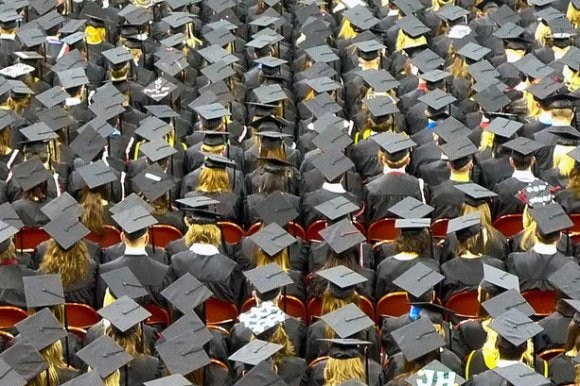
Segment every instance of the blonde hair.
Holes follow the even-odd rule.
[[[568,19],[574,27],[575,28],[576,28],[580,27],[580,10],[576,9],[573,4],[573,2],[570,2],[567,10],[566,15]]]
[[[535,99],[532,93],[528,91],[523,91],[524,97],[525,101],[526,99],[527,105],[528,115],[532,117],[537,117],[542,113],[542,109],[540,105]]]
[[[553,152],[553,167],[558,169],[560,175],[565,176],[569,176],[575,165],[575,160],[566,154],[575,148],[573,146],[569,146],[555,145]]]
[[[271,343],[278,344],[283,346],[283,348],[272,356],[273,361],[276,366],[280,366],[284,359],[286,358],[295,356],[295,349],[288,335],[283,326],[284,325],[279,325],[271,336],[267,341]]]
[[[226,169],[219,168],[203,167],[200,173],[198,186],[194,189],[198,192],[209,193],[216,193],[227,192],[231,191],[228,174]]]
[[[226,145],[220,145],[214,146],[203,144],[202,143],[201,149],[200,149],[202,153],[209,153],[218,155],[222,155],[226,149]]]
[[[85,28],[86,38],[86,40],[87,44],[94,45],[102,43],[106,38],[106,29],[103,27],[97,27],[89,25]]]
[[[565,65],[564,66],[563,70],[564,82],[567,88],[571,91],[575,91],[579,89],[580,87],[580,74],[569,67],[570,66]],[[578,13],[580,14],[580,10]]]
[[[16,255],[17,250],[13,240],[11,240],[7,249],[4,251],[0,253],[0,262],[10,259],[14,259]]]
[[[443,1],[445,0],[432,0],[432,9],[435,13],[436,12],[442,7],[448,4],[455,4],[455,1],[453,0]]]
[[[534,36],[535,40],[542,46],[546,46],[546,37],[551,34],[551,28],[547,25],[541,22],[539,22],[535,31]]]
[[[60,384],[58,373],[58,370],[67,368],[63,355],[63,347],[61,341],[59,340],[40,351],[40,353],[48,365],[48,369],[38,374],[28,385],[33,386],[58,385]],[[46,381],[47,373],[48,371],[48,378],[49,382]]]
[[[0,154],[6,154],[11,151],[11,140],[12,134],[11,130],[9,126],[8,126],[1,130],[0,131]]]
[[[343,18],[340,29],[338,34],[338,38],[341,39],[351,39],[355,38],[358,34],[357,33],[353,28],[351,24],[347,19],[343,17]]]
[[[336,386],[350,380],[357,380],[361,382],[365,382],[365,369],[362,361],[360,357],[345,359],[338,359],[330,357],[327,362],[324,371],[324,377],[325,381],[324,386]]]
[[[187,232],[184,237],[186,245],[189,247],[195,243],[211,244],[217,247],[221,244],[222,238],[221,230],[217,225],[213,224],[190,224]]]
[[[104,384],[104,386],[120,386],[121,384],[121,375],[119,370],[117,370],[103,380]]]
[[[490,149],[492,148],[495,137],[494,133],[488,130],[483,130],[482,135],[481,133],[480,148],[481,150],[486,149]]]
[[[519,244],[519,250],[526,251],[532,248],[537,241],[536,231],[537,225],[533,219],[531,215],[529,207],[526,205],[524,208],[522,219],[524,228],[524,232],[521,240]]]
[[[354,304],[358,307],[360,303],[360,298],[359,294],[355,291],[349,296],[343,299],[333,296],[330,292],[329,288],[327,287],[322,295],[321,316],[340,309],[350,304]],[[326,338],[330,339],[335,337],[334,330],[328,325],[326,325],[324,333]]]
[[[268,264],[275,263],[279,265],[284,271],[289,271],[291,268],[290,260],[287,247],[281,251],[273,256],[268,255],[260,248],[256,250],[255,263],[256,267],[260,267]]]
[[[58,243],[51,239],[48,243],[48,247],[41,264],[39,270],[45,273],[57,273],[61,275],[64,288],[68,288],[78,281],[87,277],[91,259],[86,243],[81,240],[77,242],[70,248],[66,250],[61,247]]]
[[[455,55],[454,59],[452,63],[449,67],[449,71],[452,75],[454,78],[458,78],[469,79],[469,75],[470,76],[468,71],[467,66],[465,59],[458,55]]]
[[[104,233],[105,218],[101,194],[93,191],[85,187],[82,197],[82,206],[84,210],[81,219],[82,224],[86,226],[90,231],[100,236]]]

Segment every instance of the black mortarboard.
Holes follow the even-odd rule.
[[[515,346],[519,346],[542,331],[544,329],[517,309],[513,308],[501,315],[493,319],[489,325],[496,332]]]
[[[488,48],[472,42],[469,42],[456,52],[461,56],[469,59],[475,61],[480,61],[486,55],[492,51]]]
[[[0,113],[0,130],[1,130],[7,127],[16,121],[16,117],[13,115],[11,111],[5,110],[1,110]]]
[[[126,267],[121,268],[101,274],[101,278],[104,280],[113,296],[119,298],[123,296],[127,296],[132,299],[138,299],[147,296],[148,292],[133,273],[130,268]]]
[[[344,217],[350,214],[359,210],[359,206],[355,204],[346,198],[342,196],[337,197],[320,204],[314,208],[321,213],[330,220],[333,221],[339,218]]]
[[[560,59],[560,62],[568,66],[572,69],[576,71],[580,70],[580,49],[574,46],[569,46],[569,48],[565,55]]]
[[[218,103],[214,103],[206,105],[200,106],[194,108],[194,111],[198,114],[204,119],[209,121],[210,120],[215,120],[219,118],[220,122],[223,117],[230,116],[231,114],[222,104]]]
[[[68,249],[90,233],[90,230],[86,227],[83,224],[78,218],[70,215],[70,213],[64,213],[44,226],[44,228],[49,235],[64,249]]]
[[[464,124],[453,117],[448,117],[443,121],[438,123],[434,130],[434,131],[443,141],[447,142],[451,142],[456,139],[466,137],[471,134],[471,130],[464,125]]]
[[[160,77],[145,87],[142,92],[150,98],[157,102],[159,102],[179,88],[164,77]]]
[[[417,67],[421,73],[425,73],[437,69],[445,63],[445,60],[438,55],[434,52],[429,49],[425,49],[413,56],[411,63]]]
[[[550,67],[541,62],[540,60],[530,53],[514,63],[521,72],[527,76],[537,79],[541,79],[550,75],[555,71]]]
[[[364,105],[368,108],[369,112],[372,114],[373,118],[380,118],[388,115],[393,114],[399,111],[396,105],[395,100],[390,96],[384,95],[380,95],[370,99],[366,99],[363,101]]]
[[[110,337],[107,335],[103,335],[76,353],[79,358],[90,367],[98,372],[101,378],[106,378],[121,367],[127,364],[133,360],[133,357],[128,353]]]
[[[206,157],[206,158],[204,162],[204,166],[210,168],[226,169],[227,167],[236,168],[237,164],[233,161],[226,157],[221,156],[219,155],[211,154]]]
[[[448,72],[443,70],[437,69],[436,69],[423,73],[420,77],[426,81],[432,83],[439,82],[449,77],[451,77],[451,73]]]
[[[328,45],[322,45],[305,49],[306,54],[315,62],[319,62],[328,63],[333,62],[339,60],[339,58],[334,52]]]
[[[477,153],[477,149],[469,139],[464,137],[461,137],[453,141],[442,145],[441,146],[441,151],[447,156],[449,161],[453,162],[470,156]]]
[[[150,141],[162,138],[169,133],[172,129],[171,125],[167,123],[156,117],[149,117],[140,122],[140,126],[138,128],[134,133]]]
[[[171,340],[180,335],[185,331],[193,331],[194,344],[201,346],[206,344],[213,339],[213,333],[208,329],[202,320],[191,309],[180,318],[163,330],[162,335],[166,340]]]
[[[503,144],[502,146],[524,156],[526,156],[534,152],[543,146],[543,145],[531,139],[523,137],[517,137],[512,140]]]
[[[83,374],[61,385],[63,386],[103,386],[103,382],[97,371],[90,371]]]
[[[12,172],[13,178],[22,191],[27,191],[44,182],[49,178],[50,174],[45,168],[41,161],[37,158],[33,158],[28,160],[13,167]]]
[[[273,84],[271,85],[264,86],[254,89],[253,91],[257,98],[260,103],[265,104],[270,104],[289,98],[279,84]]]
[[[296,239],[274,222],[270,224],[251,236],[250,239],[267,254],[270,256],[274,256],[284,249],[296,242]]]
[[[513,120],[509,120],[501,117],[497,117],[491,121],[487,129],[487,130],[500,137],[506,138],[510,138],[516,134],[519,129],[524,125],[517,121]]]
[[[201,69],[202,74],[206,76],[206,77],[211,83],[215,83],[228,78],[236,74],[236,72],[231,65],[225,62],[220,61],[209,65]]]
[[[424,229],[428,228],[431,224],[431,219],[427,218],[420,218],[416,219],[411,218],[407,219],[396,219],[395,224],[395,228],[400,230],[403,232],[409,232],[413,233],[420,232]]]
[[[156,117],[161,119],[178,117],[181,116],[170,107],[171,106],[165,105],[147,105],[149,106],[144,106],[147,111],[148,111]]]
[[[431,108],[435,110],[440,110],[444,108],[448,105],[458,100],[453,96],[447,93],[440,89],[436,89],[420,97],[419,101],[423,102]]]
[[[47,108],[51,108],[65,101],[70,96],[66,91],[59,87],[54,87],[35,96],[35,98],[43,104]]]
[[[70,143],[70,147],[74,150],[77,155],[86,162],[91,162],[104,147],[107,143],[107,140],[98,132],[90,126],[88,126]]]
[[[366,315],[361,309],[353,304],[351,303],[339,309],[321,316],[321,319],[341,338],[347,338],[356,334],[370,327],[374,326],[373,320]]]
[[[343,219],[343,220],[320,231],[320,235],[328,244],[335,253],[339,254],[352,247],[364,241],[365,239],[364,235],[347,219]]]
[[[519,292],[519,278],[512,274],[501,270],[490,265],[484,264],[483,267],[483,281],[507,290],[514,289]]]
[[[98,314],[109,321],[112,325],[123,333],[151,316],[151,313],[127,296],[122,296],[113,303],[99,310]]]
[[[62,279],[60,274],[47,274],[45,275],[27,276],[23,278],[24,287],[25,293],[26,303],[29,308],[37,308],[53,306],[65,303],[64,291],[62,284]]]
[[[289,318],[287,314],[280,309],[274,302],[264,302],[259,306],[253,307],[248,311],[239,315],[238,319],[242,325],[248,329],[257,337],[263,337],[273,331],[273,329],[283,323]]]
[[[227,144],[230,133],[225,131],[204,130],[200,130],[199,133],[204,135],[202,141],[204,145],[213,146],[218,146]]]
[[[143,207],[147,213],[151,213],[154,209],[149,204],[135,193],[132,193],[122,201],[113,206],[109,210],[112,214],[116,214],[134,207],[139,206]]]
[[[453,186],[467,195],[466,202],[471,205],[478,205],[489,200],[490,198],[497,197],[497,194],[477,184],[473,183],[467,183],[463,184],[458,184]]]
[[[500,76],[500,73],[496,70],[494,66],[486,60],[482,60],[468,66],[468,70],[470,74],[476,82],[485,82],[486,80],[496,78]]]
[[[580,267],[575,262],[569,262],[562,267],[547,279],[557,288],[572,299],[580,300]]]
[[[535,207],[531,213],[533,218],[536,222],[541,233],[544,234],[548,234],[561,231],[572,227],[574,224],[561,206],[557,203],[553,203],[542,207],[536,208]]]
[[[258,214],[266,224],[274,223],[282,227],[286,226],[288,222],[293,220],[299,215],[294,206],[290,204],[284,193],[280,192],[276,192],[267,197],[256,210],[257,210]]]
[[[468,15],[470,12],[464,8],[453,4],[447,4],[438,11],[435,14],[445,21],[455,21],[459,19],[464,16]]]
[[[135,234],[157,223],[157,221],[150,213],[147,209],[140,205],[135,205],[125,210],[115,213],[112,217],[127,235]]]
[[[43,30],[47,31],[56,26],[64,22],[65,18],[56,10],[52,10],[52,11],[42,16],[35,21]]]
[[[418,298],[430,291],[440,282],[445,278],[445,277],[422,263],[417,263],[395,279],[392,284],[394,284]]]
[[[497,318],[506,312],[512,309],[516,309],[528,317],[534,315],[535,311],[522,295],[516,289],[512,289],[497,295],[481,304],[492,318]]]
[[[504,4],[488,16],[500,26],[502,26],[507,23],[512,23],[517,24],[521,20],[521,16],[515,12],[507,5]]]
[[[357,74],[376,92],[380,93],[389,91],[399,86],[400,82],[390,75],[386,70],[382,69],[378,70],[374,69],[368,69],[370,70],[360,71]]]
[[[160,138],[153,141],[142,144],[139,149],[150,161],[155,162],[169,157],[177,153],[177,150],[163,139]]]
[[[511,22],[506,22],[508,23],[503,24],[499,29],[495,31],[493,35],[499,39],[516,39],[522,35],[525,31],[525,29],[518,25]]]
[[[338,129],[335,127],[328,127],[319,132],[319,133],[311,142],[320,149],[324,151],[330,148],[330,150],[337,149],[343,150],[353,143],[353,142],[349,135],[342,129]]]
[[[426,216],[432,212],[434,208],[412,197],[407,197],[405,198],[389,208],[389,212],[401,218],[408,219],[417,219],[422,218]]]
[[[67,331],[55,316],[51,310],[47,308],[44,308],[25,319],[17,323],[15,326],[21,336],[32,344],[36,350],[40,351],[67,336]]]
[[[474,96],[474,100],[479,104],[482,109],[489,112],[495,112],[499,111],[503,108],[511,103],[510,98],[505,94],[495,85],[491,85],[486,88]]]
[[[224,62],[229,64],[237,62],[238,58],[231,54],[219,45],[212,45],[199,50],[198,52],[204,59],[210,63]]]
[[[221,29],[216,29],[208,31],[209,32],[204,33],[204,37],[211,45],[215,44],[223,47],[224,46],[236,40],[236,36],[229,31],[228,29],[224,28],[219,28]]]
[[[37,27],[33,26],[25,29],[18,29],[16,34],[19,39],[23,44],[26,47],[30,48],[46,43],[46,34]]]
[[[425,386],[425,377],[431,380],[430,385],[436,384],[443,381],[445,382],[449,381],[454,385],[460,385],[465,384],[466,380],[437,360],[433,360],[416,373],[407,378],[407,382],[413,386]]]
[[[527,366],[522,363],[516,363],[509,366],[493,368],[493,371],[507,381],[510,385],[517,386],[543,386],[552,385],[551,381],[535,371],[534,369]]]
[[[321,77],[317,78],[311,79],[306,79],[304,82],[317,93],[320,93],[332,91],[342,88],[342,85],[336,82],[332,79],[328,77]],[[267,101],[263,103],[268,103]]]
[[[187,380],[183,375],[179,374],[175,374],[144,383],[144,386],[192,386],[192,383]]]
[[[101,53],[111,64],[115,65],[119,65],[123,63],[128,62],[133,58],[130,52],[126,48],[122,47],[117,47],[105,51]]]
[[[59,72],[57,72],[60,82],[64,89],[68,89],[73,88],[84,85],[90,83],[90,82],[86,75],[84,68],[80,67],[76,67]]]
[[[42,122],[38,122],[26,127],[20,129],[21,134],[26,137],[27,142],[47,142],[53,139],[59,138],[53,129],[49,127],[46,123]]]
[[[204,208],[210,205],[219,204],[220,201],[210,197],[202,196],[191,196],[193,197],[188,197],[181,199],[175,201],[186,206],[183,210],[191,210],[199,208]]]
[[[435,328],[429,318],[420,318],[420,319],[404,326],[392,332],[391,335],[401,350],[407,361],[412,361],[429,353],[436,350],[445,345],[444,341]]]
[[[403,30],[405,34],[413,38],[416,38],[420,36],[429,32],[430,28],[424,25],[418,18],[413,15],[408,15],[396,21],[396,24]]]
[[[371,139],[374,140],[388,155],[389,159],[394,160],[399,160],[403,158],[407,155],[409,150],[417,145],[411,138],[406,135],[401,133],[389,132],[385,132],[372,136]]]
[[[176,183],[175,178],[167,173],[156,163],[154,163],[131,179],[131,182],[146,196],[148,200],[153,201],[160,197],[175,187]]]
[[[292,278],[276,263],[272,263],[244,272],[245,277],[249,280],[256,289],[258,291],[262,294],[293,284]]]
[[[10,66],[4,68],[0,71],[0,75],[10,78],[15,79],[19,77],[31,73],[36,69],[34,67],[24,63],[17,63]]]
[[[25,386],[27,383],[25,379],[11,366],[3,359],[0,358],[0,386]]]
[[[420,1],[416,0],[394,0],[393,3],[406,15],[410,15],[421,10],[425,8],[425,7]]]
[[[250,371],[234,384],[234,386],[252,386],[257,385],[280,386],[284,386],[288,385],[273,371],[271,363],[263,361],[250,370]]]
[[[189,66],[186,58],[181,51],[175,51],[167,54],[162,58],[156,62],[155,61],[155,66],[164,73],[170,76],[175,76]]]
[[[327,146],[321,153],[317,155],[312,162],[313,166],[329,181],[333,181],[354,166],[354,163],[347,157],[344,154],[339,148]]]
[[[262,65],[267,67],[274,68],[278,67],[286,63],[288,63],[286,60],[271,56],[265,56],[267,57],[263,57],[255,59],[254,62]]]
[[[565,84],[558,79],[555,79],[551,77],[546,77],[539,82],[528,87],[527,91],[531,92],[536,99],[543,101],[557,93],[558,91],[566,88]]]
[[[5,222],[1,220],[0,221],[0,252],[4,252],[7,249],[12,236],[18,233],[18,229]]]
[[[176,29],[181,27],[189,23],[193,22],[193,17],[194,15],[187,12],[174,12],[162,19],[162,21],[168,24],[172,28]]]
[[[340,299],[344,299],[351,295],[355,290],[356,285],[366,282],[368,279],[362,275],[342,265],[331,268],[317,271],[316,274],[329,281],[329,290],[332,296]]]
[[[233,354],[228,358],[230,361],[239,362],[253,366],[255,366],[266,360],[279,351],[285,346],[256,339],[254,339]]]
[[[0,354],[0,358],[9,366],[21,377],[30,382],[33,379],[40,373],[48,368],[48,364],[40,353],[34,347],[27,339],[22,339]],[[10,374],[8,371],[4,374]],[[10,386],[15,386],[11,384]]]
[[[79,31],[84,28],[86,21],[87,20],[81,19],[69,19],[58,31],[59,34],[73,34],[78,31]]]
[[[93,189],[103,185],[117,180],[117,177],[112,168],[108,166],[103,160],[99,160],[99,161],[88,164],[77,169],[76,170],[89,188]]]
[[[0,220],[8,224],[17,229],[21,229],[25,224],[20,220],[19,216],[15,210],[11,203],[7,202],[0,205]]]
[[[213,293],[202,283],[189,273],[186,273],[161,292],[161,295],[171,303],[176,308],[185,314],[191,313],[191,311],[213,295]]]
[[[160,41],[160,44],[165,47],[173,47],[178,46],[182,44],[186,44],[187,38],[184,33],[179,33],[170,36]]]
[[[521,190],[516,196],[520,200],[533,209],[545,206],[553,202],[553,188],[547,183],[541,180],[536,179]]]
[[[220,13],[229,9],[235,6],[237,4],[232,0],[219,0],[215,1],[212,1],[208,2],[207,6],[216,13]]]
[[[50,220],[54,220],[64,214],[77,218],[83,214],[84,210],[82,206],[77,202],[75,198],[71,196],[68,192],[65,192],[53,200],[51,200],[40,209]]]

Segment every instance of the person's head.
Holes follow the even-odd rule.
[[[259,248],[256,250],[255,263],[256,267],[260,267],[268,264],[275,263],[279,265],[285,272],[291,269],[289,254],[288,253],[288,248],[285,248],[273,256],[269,256],[263,249]]]
[[[365,381],[365,369],[362,356],[357,346],[346,346],[334,344],[330,347],[329,357],[324,370],[324,375],[325,385],[338,385],[349,380],[357,380],[363,382]]]
[[[478,314],[480,318],[485,319],[491,317],[487,311],[481,304],[506,291],[502,288],[484,280],[482,280],[479,285],[478,290],[478,301],[480,305]]]
[[[575,351],[580,352],[580,314],[576,312],[574,316],[568,325],[568,329],[567,338],[564,347],[565,352],[571,351]]]
[[[159,216],[163,216],[165,214],[171,209],[171,205],[170,198],[168,194],[164,194],[153,201],[151,203],[152,208],[153,206],[153,210],[152,215],[155,217]]]
[[[40,271],[46,274],[60,274],[62,278],[62,282],[65,289],[69,288],[80,280],[88,276],[88,270],[91,260],[86,243],[82,240],[78,241],[68,249],[64,249],[52,238],[48,243],[47,249],[39,268]]]
[[[510,158],[510,165],[516,170],[524,171],[532,168],[536,161],[535,156],[531,153],[527,155],[523,155],[517,152],[512,152]]]
[[[264,167],[264,173],[261,175],[259,188],[259,192],[263,193],[268,195],[277,192],[288,192],[288,179],[290,171],[286,168],[282,167],[273,167],[266,164]]]
[[[0,243],[0,265],[4,260],[14,259],[16,255],[16,247],[14,243],[12,238],[8,238],[10,239],[4,241],[4,242]]]
[[[257,140],[259,145],[259,158],[270,158],[279,160],[286,161],[286,153],[284,149],[282,139],[280,138],[271,138],[264,136],[257,136]],[[260,166],[264,165],[262,163]]]
[[[0,130],[0,151],[5,151],[11,148],[12,134],[12,132],[10,126],[8,126]]]
[[[187,246],[189,247],[195,243],[208,244],[213,245],[216,247],[220,246],[222,241],[222,233],[216,222],[209,219],[204,219],[192,216],[187,216],[184,223],[188,226],[188,230],[185,235],[185,241]]]
[[[575,197],[580,200],[580,164],[579,166],[577,161],[574,168],[570,171],[567,188],[573,192],[575,193]]]
[[[545,244],[547,244],[556,245],[560,239],[561,235],[561,231],[545,234],[541,231],[539,227],[536,227],[536,231],[535,234],[538,242]]]
[[[105,216],[103,204],[103,200],[106,200],[106,195],[103,194],[105,189],[92,190],[85,186],[82,193],[81,204],[84,210],[80,221],[92,232],[98,235],[104,234]]]
[[[506,339],[499,335],[496,342],[496,347],[498,351],[500,359],[512,361],[520,361],[525,353],[527,349],[527,341],[518,346],[514,345]]]
[[[391,169],[399,169],[404,168],[409,164],[411,160],[410,153],[407,151],[403,151],[398,153],[392,154],[383,151],[379,151],[379,160],[382,165],[390,168]]]
[[[413,253],[421,256],[428,252],[430,240],[428,231],[425,229],[401,230],[397,236],[394,243],[395,243],[396,253]]]
[[[28,190],[23,192],[22,194],[22,198],[33,201],[37,202],[41,202],[45,200],[46,198],[47,185],[45,181]]]
[[[558,170],[560,175],[565,176],[569,176],[574,168],[575,166],[575,160],[566,154],[575,149],[575,146],[570,146],[558,145],[553,148],[553,167]]]
[[[283,324],[280,324],[275,327],[265,331],[256,337],[265,341],[283,346],[282,349],[272,356],[272,360],[275,365],[278,366],[287,358],[295,356],[296,353],[295,348],[287,333]]]
[[[63,354],[63,346],[60,340],[41,350],[40,353],[48,365],[48,369],[40,373],[26,385],[33,386],[58,385],[60,382],[58,371],[67,368]],[[47,379],[47,374],[48,376],[48,382]]]
[[[459,174],[468,173],[473,169],[473,162],[471,156],[467,156],[469,157],[464,157],[453,161],[449,161],[448,164],[448,168],[450,169],[451,173]]]
[[[228,172],[225,168],[217,167],[206,167],[201,170],[198,184],[195,190],[199,192],[208,193],[218,193],[231,191]]]
[[[485,245],[483,236],[481,232],[476,233],[460,239],[456,248],[456,255],[459,256],[469,253],[475,255],[479,255],[484,254],[485,250]]]
[[[149,237],[148,228],[144,228],[144,229],[131,233],[124,231],[121,234],[121,240],[126,246],[134,248],[143,248],[147,245],[149,241]]]
[[[348,291],[344,291],[344,293],[338,294],[330,289],[330,287],[327,287],[322,296],[322,302],[321,313],[322,315],[341,309],[349,304],[353,304],[357,306],[360,304],[360,296],[354,288]]]

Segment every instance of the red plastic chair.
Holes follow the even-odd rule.
[[[145,322],[146,325],[162,325],[166,328],[171,322],[169,312],[164,308],[152,303],[145,305],[145,309],[151,313],[151,316],[146,319]]]
[[[551,313],[555,311],[555,305],[557,292],[553,290],[529,290],[522,293],[522,295],[535,311],[535,316],[542,317],[550,315]]]
[[[106,248],[121,242],[121,232],[113,226],[109,225],[104,225],[104,231],[103,235],[98,235],[94,233],[91,233],[84,238],[91,241],[100,244],[102,248]]]
[[[205,305],[206,323],[218,325],[233,322],[237,319],[238,313],[238,309],[234,304],[212,297],[205,301]]]
[[[309,225],[306,231],[306,240],[310,242],[316,241],[318,242],[322,241],[322,237],[320,236],[319,232],[324,229],[328,226],[328,222],[325,220],[317,220]]]
[[[246,236],[250,236],[256,233],[260,230],[262,226],[262,222],[258,222],[251,225],[246,232]]]
[[[564,353],[566,351],[562,348],[556,348],[552,349],[548,349],[538,354],[539,357],[545,361],[549,361],[560,354]]]
[[[0,306],[0,330],[4,330],[13,328],[15,324],[25,319],[29,316],[26,311],[17,307],[9,306]]]
[[[311,299],[308,303],[307,309],[308,317],[308,324],[311,324],[314,320],[315,317],[320,317],[322,312],[322,298],[316,297]],[[374,308],[371,301],[367,298],[361,295],[359,305],[360,309],[372,319],[374,320]]]
[[[73,327],[69,326],[68,329],[69,333],[72,333],[77,336],[80,340],[82,342],[84,341],[87,331],[84,329],[76,327]]]
[[[312,368],[317,364],[321,362],[329,359],[329,356],[321,356],[316,358],[309,363],[308,368]]]
[[[0,331],[0,338],[4,339],[3,340],[4,347],[10,347],[11,345],[12,340],[13,342],[14,337],[13,335],[5,331]]]
[[[454,294],[445,302],[445,307],[455,311],[456,315],[455,316],[462,319],[474,319],[479,317],[479,309],[480,305],[478,300],[476,291],[463,291]]]
[[[169,243],[175,240],[179,239],[183,236],[182,232],[178,229],[170,225],[162,224],[158,224],[150,227],[149,231],[151,243],[156,247],[164,248]]]
[[[225,241],[230,244],[237,244],[246,234],[242,227],[232,222],[226,221],[222,221],[217,223],[221,229]]]
[[[570,217],[572,221],[574,224],[569,230],[570,234],[579,234],[580,232],[580,214],[571,214]]]
[[[499,231],[507,238],[512,237],[524,229],[522,221],[522,214],[508,214],[498,218],[494,221],[493,226]]]
[[[92,326],[97,323],[101,320],[101,316],[90,306],[86,304],[78,303],[65,303],[67,323],[69,327],[76,327],[84,329],[88,329]]]
[[[377,242],[384,241],[391,242],[395,240],[398,235],[398,231],[395,226],[396,219],[392,218],[386,218],[384,219],[378,220],[369,225],[367,232],[367,239],[371,242]]]
[[[21,251],[30,253],[34,251],[39,244],[50,239],[50,235],[42,228],[30,227],[23,227],[15,236],[15,245],[17,249]]]
[[[444,219],[440,219],[433,222],[430,227],[433,238],[441,239],[445,239],[447,236],[447,231],[448,223],[449,219],[445,218]]]
[[[405,314],[410,311],[410,307],[407,296],[407,292],[394,292],[385,295],[379,300],[376,306],[375,311],[375,320],[379,322],[382,317],[397,317]]]

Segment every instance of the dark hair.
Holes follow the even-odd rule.
[[[550,244],[556,242],[560,239],[561,235],[560,231],[546,234],[542,233],[538,227],[536,230],[536,236],[538,240],[542,243],[546,244]]]
[[[529,168],[534,158],[534,155],[532,154],[525,156],[520,154],[516,152],[513,152],[511,156],[511,157],[513,164],[517,170],[525,170]]]
[[[404,252],[409,253],[416,253],[421,256],[429,252],[429,243],[430,241],[428,231],[423,229],[418,232],[411,232],[403,231],[399,233],[395,240],[395,247],[396,253],[400,253]]]
[[[527,341],[518,346],[514,345],[500,335],[498,335],[497,346],[500,358],[508,360],[520,360],[522,356],[527,350]]]
[[[288,192],[288,178],[285,172],[279,173],[272,173],[265,170],[261,177],[259,191],[268,195],[279,191],[282,192]]]

